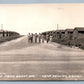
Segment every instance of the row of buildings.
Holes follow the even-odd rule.
[[[18,33],[14,31],[10,31],[0,30],[0,43],[1,43],[15,39],[20,37],[21,35]]]
[[[76,27],[73,29],[68,29],[70,28],[63,30],[57,30],[44,32],[41,34],[46,35],[48,34],[49,36],[53,36],[53,41],[57,41],[56,42],[68,45],[73,45],[80,46],[82,44],[83,46],[84,42],[83,44],[84,40],[83,41],[84,38],[84,27]],[[81,39],[82,41],[80,41]]]
[[[10,31],[0,30],[0,37],[5,37],[12,36],[16,36],[20,34],[14,31]]]
[[[83,36],[84,38],[84,27],[75,27],[74,29],[70,29],[62,30],[57,30],[44,32],[41,34],[46,35],[47,35],[47,34],[57,38],[60,39],[61,38],[68,37],[72,36],[72,39],[76,39],[82,37]]]

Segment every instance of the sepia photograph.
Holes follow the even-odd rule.
[[[32,4],[34,3],[30,4],[0,4],[0,80],[9,80],[16,81],[21,80],[21,81],[25,80],[28,81],[32,80],[43,81],[47,80],[50,81],[54,80],[57,81],[67,81],[74,80],[72,81],[78,80],[76,81],[84,80],[84,10],[84,4],[82,3],[51,3],[53,4],[47,3]]]

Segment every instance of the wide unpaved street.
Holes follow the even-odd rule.
[[[84,50],[73,48],[68,47],[54,43],[48,43],[34,44],[28,43],[27,38],[27,36],[25,36],[11,41],[0,44],[0,80],[84,80]]]

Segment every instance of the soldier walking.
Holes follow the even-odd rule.
[[[32,33],[30,38],[31,42],[32,44],[33,42],[33,33]]]
[[[41,34],[39,32],[39,43],[41,43]]]
[[[50,42],[52,42],[52,36],[50,36]]]
[[[33,43],[35,43],[35,34],[33,34]]]
[[[35,43],[37,43],[37,33],[35,33]]]
[[[37,35],[37,43],[39,43],[39,35]]]
[[[46,35],[47,44],[49,41],[49,35]]]
[[[42,43],[44,43],[44,35],[42,35]]]
[[[28,33],[28,43],[30,43],[30,33]]]

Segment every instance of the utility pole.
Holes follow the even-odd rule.
[[[1,30],[3,30],[3,24],[1,24]]]
[[[59,28],[58,27],[58,23],[57,26],[57,31]]]

